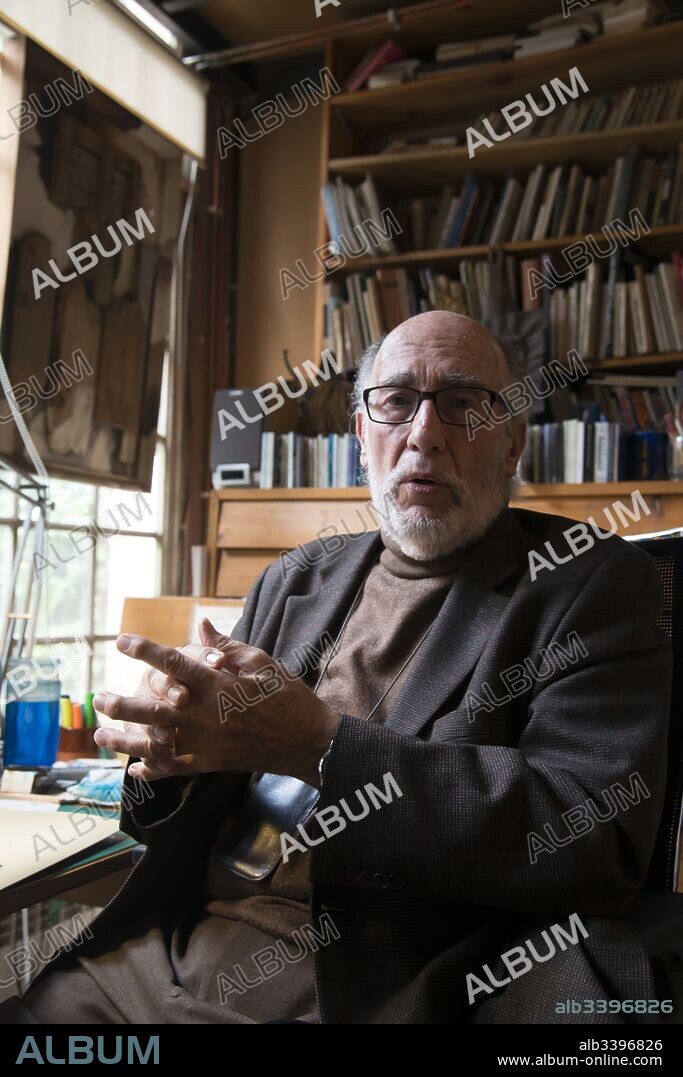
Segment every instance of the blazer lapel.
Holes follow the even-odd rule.
[[[493,633],[508,602],[508,597],[496,591],[495,587],[508,578],[519,566],[522,549],[522,529],[513,511],[508,508],[501,515],[486,536],[475,545],[465,560],[426,638],[409,669],[385,724],[389,728],[404,735],[415,735],[457,689],[475,665],[486,643]]]

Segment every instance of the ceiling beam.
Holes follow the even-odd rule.
[[[284,56],[322,48],[330,41],[371,31],[386,29],[390,32],[409,26],[413,22],[419,22],[431,14],[437,14],[445,10],[464,9],[477,6],[482,0],[422,0],[422,2],[399,7],[388,7],[386,11],[340,22],[328,27],[284,36],[279,38],[183,57],[183,63],[201,70]]]

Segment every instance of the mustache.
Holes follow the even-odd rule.
[[[429,468],[421,468],[420,465],[400,464],[390,472],[385,481],[385,489],[390,495],[395,497],[401,484],[417,471],[424,470],[429,472]],[[438,475],[438,482],[447,487],[455,504],[461,503],[466,493],[466,488],[462,479],[454,470],[450,469]]]

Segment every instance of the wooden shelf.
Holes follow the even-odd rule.
[[[634,480],[601,484],[595,483],[569,484],[523,484],[520,488],[520,498],[579,497],[597,497],[624,494],[628,494],[637,489],[644,494],[683,496],[683,482],[665,481],[650,481],[638,482]],[[215,495],[218,500],[234,501],[282,501],[319,501],[332,500],[369,501],[369,490],[365,486],[346,488],[278,488],[267,490],[248,488],[237,488],[207,492],[206,496]]]
[[[337,94],[330,101],[332,113],[343,110],[345,122],[352,128],[368,133],[385,133],[428,124],[454,123],[464,119],[473,124],[476,115],[501,107],[541,88],[543,83],[557,77],[565,82],[572,67],[577,66],[592,95],[635,84],[663,81],[680,76],[680,57],[683,46],[683,21],[655,26],[619,36],[617,55],[614,35],[602,35],[587,43],[524,60],[504,60],[457,69],[446,74],[379,89]]]
[[[409,268],[428,264],[437,267],[447,267],[466,259],[470,260],[484,258],[497,249],[509,254],[530,256],[560,251],[565,247],[586,239],[586,234],[580,235],[547,238],[539,241],[528,240],[517,242],[507,242],[495,245],[483,245],[404,252],[374,257],[347,258],[346,265],[333,271],[329,275],[345,275],[357,272],[367,272],[386,267],[402,267]],[[683,245],[683,224],[674,224],[651,229],[651,233],[639,239],[634,245],[646,254],[659,255],[669,254]]]
[[[610,370],[649,368],[656,368],[665,369],[683,366],[683,353],[665,353],[621,358],[617,357],[595,361],[587,361],[587,365],[593,373]]]
[[[474,171],[481,176],[502,177],[512,168],[533,167],[540,162],[553,166],[569,161],[591,168],[606,168],[619,156],[636,146],[649,153],[662,153],[676,148],[683,139],[683,121],[672,122],[542,138],[510,139],[479,151],[471,160],[466,146],[448,149],[432,147],[412,151],[330,159],[329,173],[361,181],[368,172],[387,189],[413,192],[439,188]]]
[[[266,490],[244,487],[208,491],[205,496],[210,497],[214,494],[218,500],[252,500],[256,501],[265,500],[338,500],[342,499],[353,500],[368,500],[369,494],[367,487],[333,488],[277,488]]]
[[[642,481],[633,480],[609,483],[547,484],[523,484],[520,488],[520,499],[548,499],[572,497],[604,497],[629,494],[637,489],[643,494],[649,494],[653,496],[683,496],[683,482],[665,481]]]

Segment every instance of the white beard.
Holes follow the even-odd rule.
[[[509,503],[513,482],[504,472],[505,444],[501,439],[500,448],[494,462],[494,468],[483,484],[475,491],[471,490],[455,472],[449,470],[440,480],[449,488],[453,504],[442,517],[429,517],[417,514],[413,508],[400,508],[398,501],[399,485],[416,469],[414,465],[400,465],[389,474],[381,485],[375,481],[373,456],[367,447],[367,478],[373,504],[382,522],[381,530],[391,538],[405,556],[418,561],[428,561],[451,554],[474,543],[483,536],[500,513]]]

